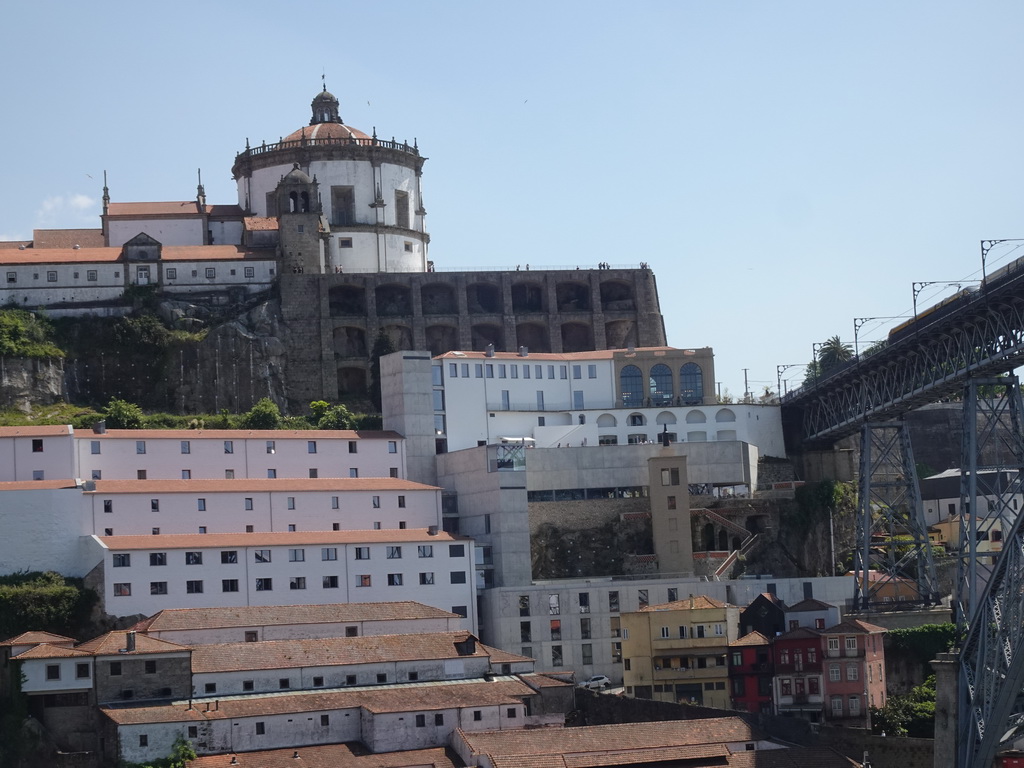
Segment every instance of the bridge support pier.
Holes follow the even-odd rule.
[[[903,421],[865,424],[862,429],[859,501],[860,508],[857,520],[857,548],[855,552],[855,609],[864,610],[886,602],[937,604],[941,598],[923,511],[908,428]]]

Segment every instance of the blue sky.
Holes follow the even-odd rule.
[[[323,71],[348,124],[386,138],[416,139],[428,161],[423,180],[432,258],[440,268],[649,263],[655,272],[670,345],[715,347],[717,380],[734,395],[742,395],[745,367],[753,393],[776,384],[776,365],[808,362],[813,343],[837,334],[853,342],[853,318],[902,316],[912,309],[911,282],[978,278],[981,239],[1024,237],[1020,193],[1024,4],[1017,2],[602,2],[350,2],[161,4],[41,2],[6,9],[8,36],[0,53],[4,184],[0,239],[29,238],[34,227],[97,226],[104,169],[115,201],[190,199],[200,167],[210,202],[236,202],[230,163],[246,141],[274,140],[305,124]],[[1010,242],[990,253],[991,269],[1024,253]],[[867,322],[859,333],[867,342],[884,336],[889,320]],[[927,287],[917,302],[930,305],[954,288]],[[803,376],[793,367],[791,387]]]

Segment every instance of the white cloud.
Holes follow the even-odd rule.
[[[36,213],[36,226],[40,228],[63,228],[98,227],[98,200],[82,194],[52,196],[44,199]]]

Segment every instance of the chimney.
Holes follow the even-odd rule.
[[[432,525],[428,527],[428,535],[434,536],[438,535],[438,525]]]
[[[134,652],[136,649],[136,632],[133,630],[126,632],[126,650],[129,652]]]
[[[494,356],[495,352],[494,343],[489,343],[485,350],[485,356],[490,358]]]
[[[522,357],[528,357],[529,351],[528,352],[528,347],[524,346],[520,346],[519,349],[519,356]]]
[[[94,433],[99,434],[105,434],[106,430],[106,424],[105,420],[101,420],[95,423],[94,423],[92,428]]]
[[[694,609],[695,606],[694,597],[691,593],[689,596],[689,604],[690,609]]]
[[[230,765],[238,765],[239,763],[238,764],[237,756],[232,756],[232,757]]]

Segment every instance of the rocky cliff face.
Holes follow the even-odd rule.
[[[40,359],[8,358],[0,357],[0,409],[16,409],[26,412],[32,411],[33,406],[48,405],[64,399],[64,361],[58,358]]]

